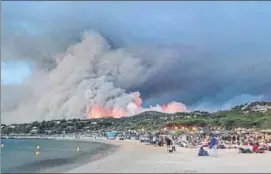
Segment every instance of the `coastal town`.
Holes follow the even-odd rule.
[[[1,124],[1,137],[20,135],[32,135],[71,134],[76,134],[105,135],[105,133],[110,131],[129,132],[148,132],[171,131],[183,132],[196,130],[199,131],[230,131],[238,129],[252,129],[256,130],[271,129],[271,102],[255,102],[253,103],[247,104],[234,107],[230,110],[214,112],[215,113],[196,111],[184,113],[178,113],[170,114],[151,111],[142,113],[131,117],[115,118],[86,119],[84,120],[78,119],[64,120],[52,120],[39,122],[37,121],[31,123],[13,124],[9,125]]]
[[[271,116],[271,102],[255,102],[245,105],[237,106],[227,111],[221,111],[214,113],[196,111],[188,113],[182,113],[168,114],[156,112],[147,112],[131,117],[126,117],[117,119],[115,118],[89,119],[85,120],[76,119],[68,120],[56,120],[28,123],[21,124],[1,125],[1,139],[24,138],[43,138],[73,136],[79,139],[81,137],[89,137],[126,140],[124,139],[134,139],[149,144],[161,146],[165,143],[165,137],[171,136],[172,141],[178,145],[184,147],[195,147],[200,144],[209,142],[211,135],[216,135],[220,141],[220,148],[240,148],[243,144],[260,142],[265,144],[265,150],[271,150],[271,136],[270,138],[271,130],[270,124]]]

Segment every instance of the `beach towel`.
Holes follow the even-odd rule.
[[[249,149],[240,148],[239,151],[240,149],[240,153],[251,153],[253,152]]]

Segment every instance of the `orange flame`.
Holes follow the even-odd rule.
[[[107,117],[120,118],[128,115],[128,111],[124,109],[120,108],[105,108],[97,104],[93,105],[92,104],[89,114],[89,118],[102,118]],[[180,103],[174,102],[170,102],[172,103],[165,104],[161,106],[159,106],[159,111],[170,113],[180,112],[184,112],[188,110],[187,109],[186,106]],[[156,110],[153,108],[141,108],[142,102],[142,100],[139,93],[134,93],[134,97],[133,102],[135,104],[137,112],[135,113],[143,112],[141,111]]]
[[[119,118],[123,116],[124,114],[124,112],[120,109],[119,108],[109,109],[104,108],[96,104],[92,106],[90,111],[89,116],[91,118],[99,118],[110,117]]]
[[[162,111],[165,112],[173,113],[176,112],[182,112],[187,110],[186,107],[186,106],[181,105],[178,103],[172,103],[174,102],[162,105]]]

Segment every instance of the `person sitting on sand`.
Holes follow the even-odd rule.
[[[260,146],[258,142],[253,146],[253,152],[258,153],[264,153],[264,151],[265,151],[263,147]]]
[[[252,148],[253,149],[252,145],[248,143],[249,144],[247,144],[244,146],[240,148],[239,147],[240,153],[252,153],[253,152]]]
[[[201,146],[199,150],[198,156],[209,156],[208,152],[205,150],[203,150],[205,149]]]
[[[253,146],[252,150],[253,152],[257,152],[259,148],[259,143],[255,143]]]

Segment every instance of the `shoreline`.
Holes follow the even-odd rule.
[[[92,163],[93,161],[102,159],[110,155],[112,155],[119,150],[119,146],[115,144],[110,143],[103,139],[96,139],[88,137],[80,137],[80,139],[76,139],[72,137],[64,137],[66,138],[60,137],[56,137],[58,138],[53,138],[50,140],[63,141],[68,141],[90,143],[97,143],[101,144],[108,145],[108,147],[102,150],[96,150],[93,154],[89,155],[82,156],[78,157],[78,161],[73,162],[69,164],[64,164],[63,166],[55,167],[54,168],[41,170],[39,173],[66,173],[75,168],[77,168],[86,164]]]
[[[86,162],[84,159],[81,159],[78,163],[74,163],[66,166],[62,166],[64,167],[58,171],[57,172],[61,173],[67,173],[75,168],[78,168],[82,166],[93,162],[97,160],[100,160],[114,154],[119,151],[121,146],[115,143],[109,142],[111,141],[104,138],[100,138],[86,137],[83,136],[79,138],[81,139],[76,139],[73,137],[58,137],[53,140],[62,141],[68,141],[83,142],[88,143],[86,142],[92,143],[96,143],[105,144],[109,146],[109,147],[105,149],[104,148],[102,152],[97,151],[92,155],[90,157]],[[56,172],[55,170],[47,170],[45,171],[40,172],[42,173],[56,173]],[[50,172],[51,171],[53,172]]]
[[[233,173],[271,173],[270,162],[271,152],[266,152],[263,154],[240,154],[237,149],[223,149],[219,150],[214,154],[212,154],[208,157],[197,157],[198,148],[193,149],[178,147],[176,153],[167,153],[165,147],[155,147],[146,145],[135,140],[108,140],[101,138],[81,137],[80,139],[76,139],[73,137],[64,137],[53,138],[54,140],[79,141],[99,143],[107,144],[116,148],[113,150],[106,149],[103,153],[96,153],[90,157],[76,163],[64,165],[59,167],[40,171],[40,173],[116,173],[218,173],[222,172]]]
[[[64,173],[68,171],[88,163],[105,157],[116,152],[118,150],[119,146],[109,143],[102,141],[97,141],[87,138],[76,139],[70,136],[71,137],[54,137],[40,138],[40,137],[36,139],[32,138],[31,139],[25,138],[16,138],[15,140],[34,140],[32,141],[41,140],[50,140],[59,142],[64,143],[69,143],[68,147],[74,146],[74,148],[77,146],[81,148],[76,155],[73,151],[73,154],[67,156],[59,155],[61,156],[56,155],[56,158],[49,157],[41,158],[40,160],[34,161],[33,160],[24,164],[18,166],[14,168],[6,168],[7,172],[17,172],[19,171],[25,173],[34,173],[32,172],[41,173]],[[41,142],[41,155],[45,149],[47,154],[47,149],[53,148],[50,146],[44,147]],[[15,139],[5,139],[8,140],[13,140]],[[89,142],[89,148],[87,147]],[[92,145],[94,145],[92,150]],[[52,143],[55,144],[57,143]]]

